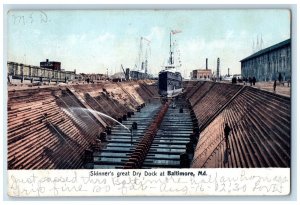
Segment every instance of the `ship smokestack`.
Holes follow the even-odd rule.
[[[206,70],[208,70],[208,58],[206,58]]]

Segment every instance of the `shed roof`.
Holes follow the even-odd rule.
[[[279,43],[269,47],[261,50],[245,58],[240,61],[241,62],[251,59],[266,53],[277,49],[285,46],[291,43],[291,39],[288,39]]]

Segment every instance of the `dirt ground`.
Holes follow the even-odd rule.
[[[288,87],[287,83],[281,84],[277,83],[276,90],[275,92],[274,92],[273,87],[274,82],[273,81],[271,82],[257,82],[255,86],[252,85],[252,88],[253,87],[263,90],[276,93],[277,94],[285,96],[290,97],[291,93],[291,87]],[[35,89],[37,86],[31,86],[30,84],[26,84],[26,83],[24,84],[16,84],[8,86],[8,90],[16,90],[31,89]],[[57,85],[56,83],[52,82],[51,84],[47,85],[43,85],[39,86],[44,88],[47,87],[52,87]],[[61,86],[66,85],[65,83],[60,83]],[[224,83],[230,83],[232,82],[222,81]],[[250,86],[249,82],[245,85]],[[73,84],[82,84],[84,83],[80,83],[76,83]],[[239,83],[237,84],[243,85],[243,83]],[[72,86],[72,83],[68,83],[71,84]]]
[[[285,96],[290,97],[291,93],[291,87],[285,82],[284,84],[280,84],[277,82],[276,88],[275,92],[273,86],[274,85],[274,81],[270,81],[272,82],[256,82],[255,86],[252,85],[252,87],[259,89],[264,90],[275,93],[281,95]],[[232,82],[221,81],[226,83],[230,83]],[[245,84],[248,86],[250,86],[250,84],[248,83]],[[245,83],[236,83],[242,85]]]
[[[251,86],[262,90],[264,90],[278,94],[290,97],[291,91],[291,87],[288,87],[287,83],[281,84],[277,83],[275,92],[274,90],[274,86],[273,88],[274,82],[258,82],[254,85],[256,86]],[[249,83],[248,84],[249,86]]]

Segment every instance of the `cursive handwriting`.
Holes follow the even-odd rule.
[[[248,169],[242,169],[231,173],[229,169],[225,171],[218,171],[218,169],[206,170],[206,175],[197,175],[198,170],[185,172],[187,173],[195,172],[187,176],[168,176],[168,170],[163,170],[155,171],[155,176],[149,176],[147,171],[127,171],[114,170],[109,173],[99,171],[99,175],[91,175],[89,170],[69,170],[65,171],[61,170],[33,170],[9,170],[9,187],[9,195],[14,196],[84,196],[111,195],[111,196],[130,195],[203,195],[207,194],[226,195],[230,194],[235,195],[249,194],[262,195],[279,195],[288,194],[290,185],[289,172],[285,174],[268,171],[252,171]]]
[[[35,11],[37,12],[33,12],[26,14],[22,13],[22,14],[18,12],[14,12],[11,16],[12,22],[14,25],[29,25],[35,23],[44,24],[49,22],[50,21],[46,12],[44,11]]]

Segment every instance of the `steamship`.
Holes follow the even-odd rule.
[[[174,63],[174,53],[172,49],[172,42],[171,35],[176,33],[173,32],[175,31],[171,31],[170,34],[170,54],[168,62],[168,65],[164,66],[164,69],[159,72],[158,79],[158,88],[160,96],[165,97],[173,97],[181,93],[182,91],[182,78],[181,73],[176,71],[176,67]]]

